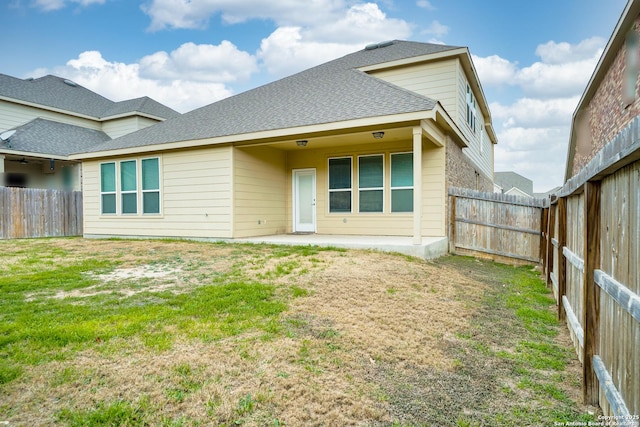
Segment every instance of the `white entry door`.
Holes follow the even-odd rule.
[[[316,232],[316,173],[315,169],[299,169],[293,171],[293,217],[294,221],[293,228],[293,232]]]

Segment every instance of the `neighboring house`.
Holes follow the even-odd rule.
[[[22,79],[0,74],[0,185],[23,187],[80,189],[81,170],[79,161],[69,159],[69,153],[77,152],[178,115],[179,113],[147,97],[117,102],[105,98],[69,80],[50,75],[35,79]]]
[[[510,171],[506,172],[494,172],[494,192],[530,198],[534,197],[533,188],[533,181],[517,173]]]
[[[556,194],[549,212],[549,252],[547,259],[551,267],[547,274],[557,296],[560,319],[565,318],[577,353],[583,365],[583,396],[585,404],[601,406],[605,419],[634,420],[636,426],[640,409],[640,211],[640,0],[629,0],[605,48],[577,106],[572,119],[564,185]]]
[[[640,2],[629,0],[627,5],[581,98],[573,116],[565,174],[565,182],[577,174],[611,141],[640,114],[640,99],[638,95],[638,73],[640,69]]]
[[[467,48],[403,41],[393,41],[369,46],[346,56],[212,104],[71,156],[83,162],[84,230],[86,236],[169,236],[195,238],[235,238],[291,233],[412,236],[415,244],[424,236],[446,236],[448,186],[462,186],[490,191],[493,184],[493,146],[496,142],[489,109]]]

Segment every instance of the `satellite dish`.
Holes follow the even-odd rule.
[[[16,130],[10,130],[0,134],[0,140],[5,141],[6,141],[12,136],[16,133]]]

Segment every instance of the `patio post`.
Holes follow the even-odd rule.
[[[413,211],[413,245],[419,245],[422,243],[422,160],[422,126],[413,127]]]

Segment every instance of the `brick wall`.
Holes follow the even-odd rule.
[[[636,78],[636,93],[635,100],[628,106],[624,101],[624,92],[626,47],[625,43],[617,53],[615,59],[588,105],[588,124],[591,137],[591,142],[586,144],[578,140],[574,158],[572,175],[576,174],[609,142],[631,121],[640,114],[640,100],[638,93],[640,80]],[[634,25],[636,33],[640,34],[640,15],[636,20]],[[640,46],[635,47],[640,51]]]
[[[468,157],[463,154],[462,149],[449,138],[447,138],[446,151],[446,179],[447,189],[452,186],[465,188],[482,191],[493,192],[493,181],[482,173],[479,168],[475,167]]]

